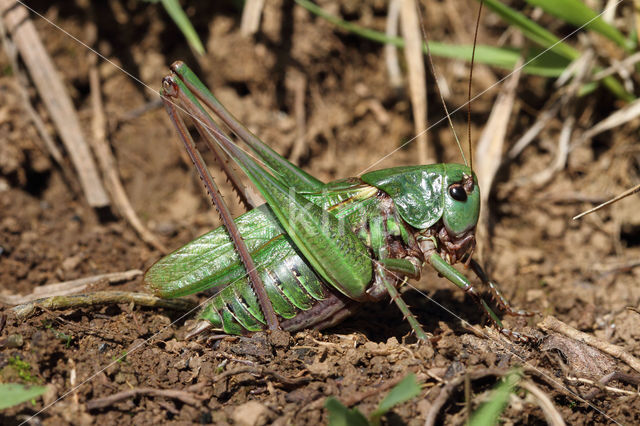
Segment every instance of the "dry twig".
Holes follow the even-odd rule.
[[[108,397],[92,399],[86,403],[87,409],[90,410],[98,409],[107,407],[121,401],[140,395],[149,395],[177,399],[186,404],[196,406],[200,404],[200,399],[195,395],[186,391],[169,389],[160,389],[148,388],[135,388],[130,390],[119,392]]]
[[[0,295],[0,302],[9,305],[16,305],[25,303],[44,298],[56,296],[65,296],[82,291],[90,285],[103,280],[113,283],[132,280],[134,278],[142,274],[142,270],[134,269],[134,270],[96,275],[68,281],[44,285],[36,287],[31,294],[25,295]]]
[[[589,78],[594,59],[593,50],[588,50],[579,58],[572,62],[558,79],[555,84],[557,87],[565,84],[571,80],[559,101],[560,105],[567,110],[558,142],[558,145],[553,162],[543,170],[537,173],[532,176],[519,179],[515,184],[519,185],[532,183],[537,186],[543,186],[552,179],[554,175],[565,167],[570,149],[570,142],[576,120],[575,115],[575,109],[577,102],[579,90],[583,87],[583,83]]]
[[[626,70],[627,75],[631,69],[632,70],[636,63],[640,62],[640,52],[637,52],[620,61],[614,61],[612,65],[602,70],[595,73],[592,77],[593,81],[598,81],[606,77],[620,72],[620,70]],[[629,91],[633,93],[633,89]]]
[[[633,392],[609,386],[605,386],[610,382],[615,380],[632,384],[636,386],[640,385],[640,376],[627,374],[615,371],[604,376],[597,382],[582,378],[565,377],[568,380],[574,380],[594,385],[596,388],[584,397],[587,400],[591,400],[604,391],[629,395],[640,395],[639,391]]]
[[[576,340],[580,341],[598,349],[616,358],[620,359],[636,371],[640,372],[640,361],[636,358],[627,352],[620,346],[614,345],[599,339],[592,335],[581,332],[551,316],[547,316],[543,321],[537,324],[539,328],[547,332],[554,331]]]
[[[36,300],[32,302],[16,306],[11,309],[15,314],[18,319],[24,319],[34,314],[39,307],[51,310],[55,310],[99,305],[125,303],[132,303],[140,306],[153,307],[158,307],[182,311],[188,311],[195,308],[196,304],[184,299],[163,299],[146,293],[107,291],[103,291],[85,295],[57,296]]]
[[[556,152],[554,160],[550,165],[538,173],[526,179],[527,182],[538,186],[542,186],[549,182],[557,172],[561,171],[565,166],[568,158],[570,141],[575,123],[575,117],[571,113],[563,123],[558,142],[558,146]]]
[[[558,113],[561,106],[565,104],[560,100],[555,100],[552,104],[539,113],[535,122],[516,142],[509,151],[506,157],[509,161],[513,161],[530,143],[534,141],[537,136]]]
[[[240,374],[244,374],[246,373],[261,376],[269,376],[281,383],[288,385],[297,385],[308,382],[312,379],[308,377],[289,378],[260,366],[253,367],[244,367],[226,371],[215,377],[212,381],[217,382],[225,378]]]

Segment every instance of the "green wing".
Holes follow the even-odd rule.
[[[222,288],[246,275],[246,271],[225,228],[221,227],[201,236],[161,259],[146,272],[144,282],[149,290],[160,297],[174,298],[216,288]],[[238,217],[235,221],[259,270],[277,270],[287,259],[294,264],[299,264],[292,258],[300,256],[268,205],[264,204]],[[315,193],[311,192],[304,194],[309,201],[325,209],[331,209],[334,216],[360,219],[359,215],[363,211],[362,204],[375,202],[374,196],[376,189],[355,181],[346,180],[328,184],[325,191]],[[319,288],[321,282],[320,278],[308,279],[307,291],[315,298],[322,298],[322,292]]]
[[[144,278],[145,284],[149,290],[160,297],[173,298],[187,295],[206,290],[222,283],[227,283],[238,277],[242,276],[246,273],[235,250],[234,245],[224,227],[220,227],[208,233],[201,236],[161,259],[148,270]],[[279,244],[287,244],[286,240],[282,238],[283,231],[280,227],[276,218],[265,204],[238,217],[235,221],[248,247],[250,253],[255,254],[264,249],[273,248],[274,244],[269,247],[269,243],[279,239]],[[259,265],[263,267],[269,265]]]

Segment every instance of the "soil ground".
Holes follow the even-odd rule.
[[[0,353],[1,382],[32,380],[50,387],[45,397],[1,412],[0,424],[19,424],[58,398],[62,398],[31,421],[37,424],[156,424],[164,422],[230,424],[315,424],[328,421],[324,400],[330,395],[370,413],[395,381],[414,371],[424,387],[420,396],[396,407],[382,420],[387,424],[422,424],[446,381],[487,368],[504,370],[523,365],[547,375],[526,374],[570,424],[640,423],[640,399],[628,381],[613,381],[610,386],[629,392],[603,391],[588,401],[580,400],[593,389],[567,377],[597,380],[610,372],[634,373],[623,362],[600,354],[590,357],[580,344],[573,353],[562,341],[544,340],[542,345],[523,345],[497,336],[472,300],[426,267],[422,279],[404,288],[403,296],[432,338],[429,344],[417,344],[394,304],[369,304],[339,326],[327,330],[227,338],[215,341],[183,339],[193,317],[183,318],[181,312],[121,305],[39,313],[21,322],[6,308]],[[236,116],[278,152],[291,156],[301,123],[295,117],[296,101],[304,104],[306,133],[296,161],[323,181],[357,175],[375,163],[375,169],[416,163],[416,144],[395,150],[414,135],[408,90],[391,87],[381,45],[344,32],[287,1],[267,1],[259,34],[248,38],[239,33],[241,11],[231,1],[192,5],[187,10],[206,47],[207,55],[196,58],[159,4],[126,1],[50,3],[36,0],[31,6],[81,40],[96,28],[95,49],[156,90],[170,63],[180,58],[191,65]],[[571,216],[639,182],[638,119],[572,148],[566,166],[541,185],[534,178],[555,160],[563,119],[577,117],[576,128],[582,132],[623,105],[602,88],[582,98],[573,111],[562,111],[520,156],[501,167],[492,190],[489,235],[480,241],[482,261],[514,306],[540,313],[531,319],[504,318],[512,329],[541,337],[545,336],[535,325],[547,314],[640,357],[640,329],[639,300],[640,219],[637,196],[576,222]],[[96,211],[87,205],[76,182],[50,159],[24,108],[5,51],[1,52],[0,92],[0,293],[26,295],[41,285],[105,273],[149,268],[162,254],[145,244],[116,212]],[[172,250],[220,224],[183,154],[164,110],[156,106],[132,118],[131,112],[156,100],[156,95],[108,63],[100,61],[100,77],[109,127],[108,135],[120,175],[134,208],[148,228]],[[92,135],[88,50],[36,16],[33,20],[77,107],[86,135]],[[424,24],[433,40],[470,43],[476,11],[463,1],[429,2]],[[520,80],[506,140],[509,147],[531,126],[544,104],[557,93],[552,80],[525,74]],[[489,375],[458,386],[439,412],[438,422],[463,424],[498,380]],[[364,0],[344,3],[320,2],[327,10],[366,27],[384,31],[387,2]],[[464,63],[434,58],[450,109],[465,103],[468,68]],[[542,424],[547,420],[539,404],[519,390],[501,417],[511,424]],[[100,409],[88,409],[86,402],[122,391],[143,388],[183,390],[196,401],[138,394]],[[429,131],[430,140],[438,147],[438,161],[460,162],[450,130],[443,121]],[[485,14],[478,42],[497,46],[514,36],[495,15]],[[500,88],[491,89],[472,104],[472,130],[479,136]],[[507,72],[478,66],[472,88],[477,94]],[[141,277],[119,284],[98,283],[89,290],[143,290]],[[429,79],[429,118],[434,123],[444,115],[433,82]],[[459,134],[465,134],[466,113],[452,117]],[[546,17],[546,25],[559,34],[571,30]],[[49,124],[46,111],[31,88],[33,105]],[[17,377],[17,358],[28,363],[28,374]],[[229,195],[235,215],[243,210]]]

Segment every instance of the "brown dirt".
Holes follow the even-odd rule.
[[[60,396],[61,400],[37,416],[44,424],[144,424],[165,422],[230,424],[315,424],[327,421],[324,399],[333,395],[371,413],[391,381],[414,371],[424,384],[421,396],[395,408],[384,420],[389,424],[422,424],[444,381],[486,367],[506,369],[526,363],[548,374],[548,379],[532,378],[547,393],[568,424],[639,423],[639,397],[605,391],[587,404],[560,390],[567,389],[584,396],[591,389],[563,379],[590,371],[594,380],[611,371],[631,372],[624,364],[608,359],[609,370],[597,370],[572,361],[557,344],[531,348],[495,337],[478,337],[438,305],[479,327],[486,320],[465,295],[428,270],[417,285],[430,299],[409,288],[404,295],[426,330],[433,334],[432,345],[417,345],[395,307],[384,303],[366,306],[355,316],[331,330],[223,339],[215,342],[184,341],[185,322],[178,313],[123,305],[42,313],[24,322],[17,321],[9,312],[0,339],[20,334],[23,343],[9,346],[4,340],[0,352],[1,381],[16,381],[9,360],[19,358],[29,363],[35,381],[50,386],[45,398],[4,411],[0,416],[2,424],[18,424]],[[191,64],[229,108],[257,134],[282,154],[290,154],[297,132],[294,110],[296,81],[306,79],[305,104],[308,147],[299,160],[306,170],[324,180],[356,175],[412,136],[411,110],[406,92],[390,88],[380,45],[343,32],[286,1],[267,2],[260,34],[250,39],[239,34],[240,11],[230,1],[188,8],[209,53],[197,60],[161,8],[144,2],[97,2],[93,11],[81,1],[58,6],[35,1],[33,7],[82,40],[92,24],[99,30],[95,48],[155,89],[172,61],[180,58]],[[640,227],[637,196],[577,222],[569,218],[589,206],[584,197],[606,198],[638,182],[637,119],[572,150],[567,167],[544,186],[535,186],[526,178],[547,167],[553,159],[562,122],[556,119],[534,144],[499,173],[491,206],[491,237],[484,244],[484,260],[514,306],[550,315],[640,356],[638,313],[625,308],[638,307],[640,268],[624,268],[640,255]],[[141,241],[123,219],[88,208],[74,181],[69,181],[42,149],[40,138],[24,112],[5,53],[0,54],[0,163],[0,292],[27,294],[40,285],[103,273],[148,268],[160,255]],[[132,120],[122,117],[156,97],[108,63],[99,65],[110,128],[109,138],[126,191],[143,222],[173,249],[219,224],[191,169],[183,160],[165,112],[158,107]],[[87,50],[39,18],[34,21],[67,85],[88,136],[91,118]],[[507,140],[512,142],[525,132],[555,89],[549,80],[525,75],[521,81]],[[497,381],[491,376],[471,383],[467,401],[462,384],[441,410],[439,421],[463,424]],[[362,25],[384,30],[386,2],[365,0],[339,5],[327,2],[324,7]],[[587,95],[577,107],[578,128],[586,129],[621,106],[604,90]],[[87,409],[86,401],[141,387],[182,390],[196,396],[196,404],[159,396],[137,395],[101,409]],[[425,23],[433,40],[469,41],[470,34],[454,31],[443,3],[431,3]],[[465,103],[467,67],[436,58],[435,62],[452,93],[446,100],[453,107]],[[517,424],[544,423],[544,412],[521,392],[502,416]],[[430,131],[431,139],[441,147],[441,161],[460,161],[449,130],[443,122]],[[473,104],[473,129],[479,135],[496,94],[495,88]],[[498,18],[486,15],[479,42],[496,45],[505,30]],[[409,145],[377,164],[375,168],[414,164],[416,147]],[[529,321],[505,319],[513,329],[534,334],[538,316]],[[142,290],[140,279],[120,285],[99,284],[91,289]],[[434,123],[443,113],[430,82],[430,117]],[[457,0],[464,29],[476,13]],[[464,113],[453,117],[459,130],[466,126]],[[48,117],[33,90],[32,98],[41,116]],[[486,89],[485,78],[474,81],[474,92]],[[503,71],[483,70],[489,79],[504,76]],[[611,385],[632,392],[634,387],[619,381]]]

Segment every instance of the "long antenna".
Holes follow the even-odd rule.
[[[467,106],[468,108],[468,144],[469,150],[470,168],[473,173],[473,155],[472,148],[471,125],[471,101],[472,81],[475,52],[476,48],[479,25],[483,4],[483,0],[481,0],[480,3],[475,30],[474,37],[471,60],[470,71],[469,75],[468,98]]]
[[[419,3],[416,0],[415,5],[419,17],[421,28],[425,42],[426,50],[430,68],[433,75],[437,90],[446,114],[447,119],[459,149],[465,165],[469,166],[460,142],[452,122],[451,117],[442,94],[438,77],[432,58],[429,45],[429,41],[425,27]]]

